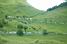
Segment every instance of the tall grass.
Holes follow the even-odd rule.
[[[0,36],[0,44],[4,44],[7,43],[7,40]]]

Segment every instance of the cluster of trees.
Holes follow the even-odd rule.
[[[55,6],[53,7],[46,10],[49,11],[50,11],[60,7],[67,6],[67,2],[63,2],[65,3],[61,3],[59,6]]]
[[[21,36],[25,34],[22,32],[26,32],[28,28],[28,27],[21,24],[17,25],[17,27],[18,31],[17,29],[17,35]]]
[[[29,17],[26,16],[10,16],[6,15],[5,18],[8,19],[24,19]]]
[[[24,35],[24,32],[27,32],[27,29],[30,28],[27,26],[27,24],[24,23],[16,25],[17,26],[17,33],[16,34],[20,36]],[[60,21],[64,21],[65,20],[66,21],[65,19],[66,19],[66,16],[64,16],[63,18],[62,17],[59,18],[59,17],[56,19],[56,18],[46,18],[44,19],[45,22],[44,23],[48,23],[48,22],[53,23],[54,22],[56,23],[58,21],[59,23]],[[3,19],[0,21],[0,30],[4,30],[2,28],[5,26],[9,23],[6,21],[6,19]],[[48,34],[47,30],[43,30],[43,34]],[[31,27],[33,29],[33,32],[35,30],[37,31],[37,28],[34,27]],[[64,20],[61,20],[64,19]],[[61,18],[62,18],[62,19]],[[58,19],[58,20],[57,19]],[[18,22],[19,23],[19,22]],[[24,25],[23,25],[24,24]]]
[[[29,28],[27,25],[19,24],[17,26],[17,33],[16,34],[20,36],[23,36],[25,31],[26,34],[28,28]],[[5,21],[7,20],[3,19],[0,21],[0,29],[1,27],[2,28],[8,24],[9,23]],[[48,33],[48,31],[47,30],[43,30],[43,35],[49,34]],[[32,28],[34,32],[34,30],[37,31],[37,28],[32,26],[31,28]],[[3,28],[2,31],[4,31]],[[1,29],[0,30],[1,32]]]
[[[24,26],[20,24],[21,25],[17,25],[17,27],[18,29],[16,34],[19,36],[23,36],[25,31],[26,35],[27,33],[26,34],[27,30],[29,27],[25,26]],[[48,33],[48,31],[47,30],[43,30],[42,33],[43,35],[47,35]],[[37,31],[38,32],[36,28],[35,27],[31,27],[33,30],[33,31]]]
[[[32,22],[32,18],[31,18],[27,16],[10,16],[6,15],[5,18],[6,19],[12,21],[12,20],[16,20],[25,24],[30,23],[31,20]]]

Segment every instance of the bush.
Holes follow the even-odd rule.
[[[26,32],[28,28],[27,26],[24,26],[24,31]]]
[[[48,34],[47,30],[43,30],[43,35],[47,35]]]
[[[22,36],[23,34],[23,30],[22,32],[23,27],[24,26],[20,24],[18,25],[17,26],[18,30],[17,31],[17,35]]]
[[[22,29],[23,27],[24,26],[20,24],[18,25],[17,26],[18,29]]]
[[[3,28],[3,24],[1,22],[0,24],[0,28]]]
[[[0,28],[2,28],[8,24],[9,23],[5,20],[7,19],[4,19],[0,20]]]
[[[2,23],[3,25],[7,25],[8,23],[9,22],[5,19],[2,19]]]
[[[22,30],[19,29],[17,32],[17,35],[22,36],[24,34]]]

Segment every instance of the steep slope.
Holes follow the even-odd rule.
[[[4,18],[7,16],[13,16],[11,17],[18,16],[22,16],[20,17],[25,16],[30,17],[31,16],[35,16],[43,11],[40,11],[34,8],[29,5],[28,4],[26,1],[27,0],[0,0],[0,22],[1,26],[5,26],[3,28],[6,30],[7,28],[7,31],[13,29],[17,30],[15,29],[17,24],[19,24],[18,20],[10,19],[14,21],[10,21]],[[21,19],[21,21],[22,21],[22,20]],[[6,24],[7,25],[5,25],[5,24]]]
[[[6,31],[15,31],[18,29],[16,28],[18,24],[22,24],[23,25],[23,21],[26,22],[28,22],[28,24],[24,24],[25,25],[29,26],[29,28],[34,27],[38,30],[43,30],[43,29],[53,32],[62,32],[60,33],[65,32],[67,32],[66,28],[67,29],[66,25],[67,27],[67,19],[66,21],[67,17],[67,14],[66,16],[67,12],[67,6],[60,7],[51,11],[47,11],[47,12],[40,11],[34,8],[27,4],[25,0],[10,0],[4,1],[6,0],[0,0],[1,4],[0,2],[0,24],[2,24],[1,27],[3,24],[4,27],[2,28]],[[16,16],[28,16],[26,17],[31,18],[33,19],[25,20],[27,19],[21,20],[24,18],[18,19],[14,18],[16,19],[12,19],[8,18],[10,19],[5,19],[5,16],[13,16],[11,17]],[[31,30],[33,30],[32,28]]]
[[[26,15],[29,16],[33,16],[38,14],[39,13],[43,11],[40,11],[36,9],[35,9],[29,5],[28,4],[26,1],[27,0],[5,0],[7,1],[3,0],[0,0],[0,15],[3,16],[7,15],[20,16]]]
[[[62,6],[64,7],[60,7],[55,9],[51,11],[46,12],[41,15],[39,15],[32,18],[36,20],[37,21],[32,20],[36,23],[41,23],[40,26],[45,29],[47,29],[49,31],[62,32],[67,32],[67,26],[66,28],[67,24],[67,6]]]

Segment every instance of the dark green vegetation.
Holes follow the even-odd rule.
[[[61,7],[67,6],[67,2],[63,2],[65,3],[61,3],[59,6],[55,6],[53,7],[48,9],[47,11],[50,11],[55,9]]]
[[[26,0],[5,0],[7,1],[3,0],[0,0],[0,44],[67,44],[67,2],[66,4],[64,3],[60,5],[58,5],[60,6],[50,11],[45,11],[47,12],[41,11],[40,11],[32,7],[27,3],[26,4]],[[42,35],[37,35],[39,34],[35,35],[30,35],[32,36],[28,35],[24,35],[24,32],[33,32],[31,33],[36,32],[41,32],[44,34]],[[13,31],[18,33],[15,33],[18,35],[9,35],[7,34],[6,36],[6,33],[13,32]]]

